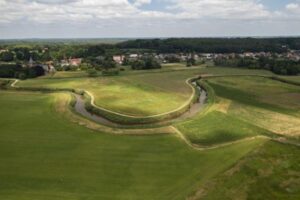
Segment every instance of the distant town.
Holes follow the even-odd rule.
[[[300,50],[283,44],[279,45],[272,41],[273,47],[267,39],[260,41],[262,47],[253,49],[250,42],[247,39],[237,42],[233,40],[231,45],[230,41],[222,41],[225,47],[214,45],[209,46],[199,39],[193,39],[197,42],[201,41],[202,46],[195,46],[193,42],[188,46],[184,48],[178,49],[175,42],[172,47],[169,43],[166,48],[163,40],[140,40],[125,42],[118,44],[69,45],[41,45],[33,44],[28,46],[0,45],[0,63],[2,72],[1,77],[33,78],[42,75],[53,74],[57,71],[70,71],[85,70],[93,76],[99,71],[107,75],[115,75],[126,69],[138,70],[159,69],[163,64],[172,63],[179,63],[184,64],[188,67],[206,64],[218,66],[231,67],[238,67],[270,70],[277,74],[288,75],[297,75],[300,71]],[[199,52],[200,51],[209,51],[210,49],[211,53]],[[216,39],[216,44],[221,42]],[[141,46],[141,48],[136,47]]]

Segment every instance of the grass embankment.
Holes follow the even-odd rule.
[[[300,148],[298,147],[280,144],[275,142],[269,142],[251,153],[241,160],[231,168],[208,183],[202,186],[194,196],[189,199],[195,199],[211,200],[220,199],[227,200],[236,199],[276,199],[295,200],[300,198],[300,169],[299,165],[300,161]]]
[[[296,84],[298,85],[299,84],[300,86],[300,75],[296,76],[279,76],[279,78],[283,79]]]
[[[195,118],[185,122],[179,123],[177,126],[182,133],[192,142],[200,145],[207,146],[229,142],[258,135],[276,136],[272,133],[294,138],[299,138],[300,134],[300,120],[299,116],[300,106],[300,87],[265,78],[248,76],[250,77],[226,77],[210,78],[205,82],[210,86],[211,90],[209,99],[213,99],[216,103],[210,106],[205,113],[201,113]]]
[[[17,86],[28,87],[66,88],[83,89],[89,91],[95,98],[96,105],[123,114],[138,116],[149,116],[171,111],[179,107],[188,100],[192,93],[191,88],[184,82],[187,80],[182,77],[179,80],[171,78],[166,74],[160,75],[157,74],[160,78],[153,77],[153,74],[145,74],[147,75],[126,76],[93,78],[83,78],[51,79],[34,79],[20,82]]]
[[[146,116],[160,114],[174,110],[184,104],[189,98],[192,92],[190,87],[184,82],[189,78],[194,77],[200,74],[214,74],[218,75],[229,74],[269,74],[269,72],[260,70],[244,70],[232,68],[209,67],[209,68],[202,67],[194,69],[184,68],[180,71],[175,70],[166,72],[162,70],[136,71],[129,72],[125,75],[110,77],[106,77],[90,78],[86,77],[78,78],[72,78],[72,76],[77,77],[82,75],[82,72],[58,72],[55,76],[60,78],[47,78],[33,79],[19,82],[17,86],[26,87],[67,88],[82,89],[86,90],[92,93],[95,98],[95,102],[98,106],[123,114],[138,116]]]
[[[0,199],[22,200],[35,199],[92,199],[183,199],[200,185],[225,170],[248,153],[266,141],[262,139],[244,142],[219,149],[199,152],[190,148],[182,141],[173,135],[139,136],[119,136],[92,131],[69,121],[56,112],[53,95],[37,93],[13,92],[0,92]]]

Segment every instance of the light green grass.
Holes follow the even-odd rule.
[[[278,76],[281,78],[291,81],[295,82],[300,84],[300,75],[296,76]]]
[[[221,78],[216,78],[208,79],[208,82],[215,92],[217,96],[227,99],[228,103],[226,114],[233,117],[262,128],[282,136],[295,138],[299,139],[300,133],[300,87],[295,85],[285,83],[278,81],[260,77],[225,77]]]
[[[230,169],[209,183],[207,183],[201,187],[202,193],[198,193],[195,199],[212,200],[221,199],[225,200],[238,199],[248,199],[252,200],[269,199],[276,199],[295,200],[300,199],[300,165],[299,167],[300,159],[299,155],[300,153],[300,148],[292,146],[284,145],[273,142],[269,142],[252,153],[243,159]]]
[[[71,200],[84,199],[94,200],[103,199],[183,199],[203,183],[225,170],[249,152],[266,140],[257,140],[245,142],[220,149],[198,152],[189,148],[183,141],[172,135],[148,136],[119,136],[95,132],[67,121],[54,110],[54,99],[52,95],[23,93],[0,92],[0,199],[18,200],[57,199]]]
[[[300,103],[300,87],[265,78],[248,76],[249,77],[226,77],[210,78],[206,81],[213,89],[217,99],[215,103],[206,114],[200,113],[197,117],[185,122],[181,122],[176,125],[189,140],[194,143],[206,146],[219,144],[234,141],[245,138],[260,135],[274,136],[274,133],[289,137],[299,138],[300,132],[300,121],[299,117]]]
[[[204,146],[208,146],[215,145],[238,140],[259,135],[266,135],[271,133],[261,128],[259,128],[251,124],[245,122],[235,117],[217,111],[213,111],[203,116],[197,117],[189,121],[181,123],[177,126],[185,135],[192,143]]]
[[[41,77],[39,78],[70,78],[83,77],[87,77],[88,75],[86,71],[59,71],[57,72],[53,75],[49,75]]]
[[[157,70],[131,72],[125,75],[110,77],[88,78],[71,78],[72,76],[79,77],[83,72],[60,72],[58,76],[67,78],[55,79],[48,78],[32,79],[19,82],[18,86],[27,87],[67,88],[84,89],[92,93],[95,97],[96,104],[107,109],[126,114],[140,116],[148,116],[172,111],[183,105],[188,100],[192,93],[191,89],[185,82],[188,78],[195,77],[201,74],[214,74],[218,75],[227,74],[267,74],[268,72],[260,70],[245,70],[233,68],[223,68],[212,67],[208,68],[177,70],[166,72]]]
[[[86,90],[92,93],[95,97],[96,104],[102,107],[125,114],[140,116],[147,116],[171,111],[176,109],[185,103],[189,99],[192,94],[192,89],[185,83],[185,79],[175,80],[173,81],[166,76],[161,79],[153,79],[152,73],[149,75],[145,75],[129,76],[92,78],[54,79],[39,79],[23,81],[19,84],[21,86],[57,88],[73,88]]]

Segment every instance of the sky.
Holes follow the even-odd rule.
[[[262,37],[283,36],[300,36],[300,0],[0,0],[0,38],[5,39],[28,38],[123,38],[166,37],[234,37],[239,36],[243,37],[250,36]]]

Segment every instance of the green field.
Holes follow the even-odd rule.
[[[175,74],[171,75],[165,73],[161,74],[156,74],[156,77],[151,74],[146,74],[130,76],[91,78],[77,78],[55,79],[35,79],[23,81],[17,85],[27,87],[69,88],[82,89],[89,91],[95,96],[95,100],[97,105],[120,113],[138,116],[145,116],[158,114],[174,110],[187,102],[192,94],[192,89],[185,82],[190,74],[186,75]]]
[[[54,100],[53,95],[26,93],[18,93],[0,92],[0,125],[1,129],[0,136],[0,199],[22,200],[45,199],[152,199],[183,199],[200,185],[232,165],[246,154],[265,142],[263,139],[245,142],[220,149],[201,152],[191,149],[177,137],[173,135],[143,136],[118,136],[96,132],[70,122],[57,113],[54,108]]]
[[[70,88],[87,90],[93,94],[97,105],[110,110],[124,114],[139,116],[146,116],[159,114],[169,112],[174,110],[186,103],[192,94],[192,89],[184,82],[189,78],[195,77],[201,74],[257,74],[270,74],[266,71],[256,70],[244,70],[229,68],[197,68],[195,69],[177,70],[164,72],[160,72],[155,70],[147,72],[142,71],[128,73],[123,76],[91,78],[86,77],[78,78],[72,78],[72,76],[79,77],[85,75],[81,72],[72,72],[69,74],[66,72],[60,72],[56,74],[54,78],[31,79],[29,80],[19,82],[17,86],[28,87],[64,88]]]
[[[220,75],[225,77],[205,78],[199,82],[205,86],[209,93],[207,102],[200,112],[190,118],[178,119],[165,126],[150,125],[151,129],[143,129],[135,126],[124,129],[107,127],[84,118],[76,113],[68,104],[71,99],[70,93],[48,93],[0,90],[0,199],[17,200],[62,199],[66,200],[121,199],[156,199],[160,200],[205,199],[217,200],[222,199],[300,199],[300,177],[299,154],[300,118],[300,87],[267,78],[252,76],[227,76],[231,75],[255,75],[274,76],[268,71],[215,67],[207,67],[185,68],[179,65],[165,66],[160,70],[122,72],[120,76],[90,78],[83,72],[57,72],[54,77],[45,77],[18,82],[17,86],[41,88],[70,88],[87,90],[95,96],[97,105],[118,112],[138,116],[154,115],[174,110],[182,105],[191,97],[192,89],[184,82],[189,78],[201,75]]]
[[[284,83],[266,78],[249,76],[244,77],[227,77],[209,78],[207,82],[215,92],[216,103],[209,109],[205,115],[202,113],[190,120],[185,122],[180,122],[177,126],[182,133],[190,140],[194,143],[204,146],[208,146],[223,143],[234,141],[245,138],[260,135],[264,135],[271,136],[275,134],[283,135],[300,139],[300,87]]]
[[[236,164],[225,172],[202,186],[198,193],[195,193],[192,199],[199,199],[210,200],[221,199],[225,200],[238,199],[277,199],[294,200],[299,199],[300,191],[299,167],[300,157],[299,158],[300,149],[296,147],[284,145],[273,142],[268,142],[268,143],[260,147],[242,159]]]

